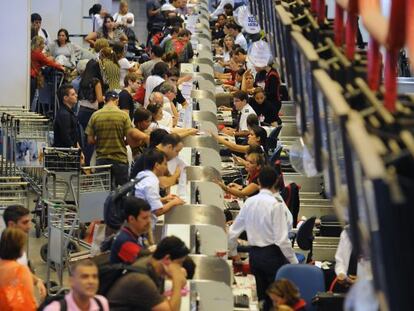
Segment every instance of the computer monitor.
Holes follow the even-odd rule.
[[[336,82],[332,80],[324,70],[319,69],[314,71],[313,75],[317,88],[318,97],[324,99],[317,105],[324,110],[325,122],[322,121],[322,126],[326,126],[326,138],[320,137],[325,142],[324,147],[329,149],[323,151],[327,157],[324,162],[324,171],[328,171],[330,191],[331,196],[336,198],[337,206],[341,209],[346,209],[348,202],[347,177],[345,167],[344,136],[345,124],[350,112],[350,108],[342,93],[342,87]],[[345,214],[345,210],[341,210],[341,214]]]
[[[300,119],[299,117],[300,124],[299,129],[314,157],[317,152],[314,145],[315,135],[313,105],[313,94],[314,90],[313,83],[313,77],[312,73],[314,69],[318,68],[318,56],[311,43],[300,32],[292,32],[292,54],[295,58],[294,65],[295,69],[294,73],[297,78],[297,88],[301,88],[297,92],[297,99],[300,109]],[[316,166],[320,168],[320,163]]]
[[[291,69],[291,61],[290,57],[291,53],[291,41],[290,34],[292,30],[292,22],[291,18],[289,14],[282,5],[276,5],[277,24],[278,28],[277,32],[279,36],[280,48],[280,56],[282,80],[288,85],[288,88],[290,88],[292,84],[290,75]]]

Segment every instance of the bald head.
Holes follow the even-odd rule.
[[[151,102],[149,103],[158,104],[163,104],[163,99],[164,95],[162,93],[158,92],[153,92],[150,96],[149,101]]]

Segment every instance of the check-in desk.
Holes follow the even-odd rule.
[[[191,106],[185,117],[185,125],[199,128],[200,135],[183,138],[184,147],[179,156],[187,165],[184,169],[178,185],[171,188],[171,192],[177,194],[185,200],[186,204],[172,208],[164,217],[164,222],[162,228],[162,236],[174,235],[182,239],[190,249],[191,255],[196,264],[196,269],[194,278],[188,282],[189,293],[182,299],[181,310],[233,310],[233,296],[231,286],[233,280],[232,269],[227,260],[228,238],[225,230],[224,203],[224,195],[222,189],[214,182],[221,178],[221,161],[219,153],[219,145],[208,133],[217,131],[217,107],[215,97],[216,90],[211,49],[211,34],[209,28],[207,1],[199,1],[195,6],[194,11],[198,14],[198,18],[192,19],[194,29],[192,42],[196,41],[195,56],[192,63],[181,64],[180,71],[181,76],[192,75],[192,81],[188,83],[186,88],[187,100]]]

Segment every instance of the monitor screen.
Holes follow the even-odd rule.
[[[319,115],[318,121],[320,129],[321,149],[321,157],[323,169],[324,181],[325,189],[325,193],[327,197],[331,198],[334,192],[333,185],[333,180],[332,172],[330,169],[332,166],[330,162],[330,148],[328,136],[328,130],[325,101],[326,101],[325,97],[320,88],[316,88],[316,98],[318,107]]]

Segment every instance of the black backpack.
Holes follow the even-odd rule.
[[[138,183],[145,178],[145,176],[138,179],[134,179],[128,182],[114,190],[110,193],[105,201],[104,206],[104,221],[106,225],[115,230],[119,230],[124,222],[123,198],[131,193],[137,183]]]
[[[300,199],[299,194],[300,186],[295,183],[291,183],[287,185],[280,191],[280,193],[285,202],[293,217],[293,227],[296,228],[297,224],[297,220],[299,212],[300,206]]]
[[[146,268],[130,265],[123,263],[117,263],[113,264],[109,263],[105,263],[105,264],[98,266],[99,272],[98,271],[99,279],[99,285],[98,294],[101,295],[106,296],[111,288],[119,278],[125,275],[130,272],[134,272],[144,274],[149,274]]]
[[[67,311],[67,303],[65,299],[65,296],[66,292],[61,292],[61,293],[54,296],[48,296],[38,308],[37,310],[40,311],[44,310],[47,306],[55,301],[58,301],[60,305],[60,311]],[[104,310],[103,306],[100,300],[96,297],[92,298],[95,300],[99,307],[99,310],[102,311]]]

